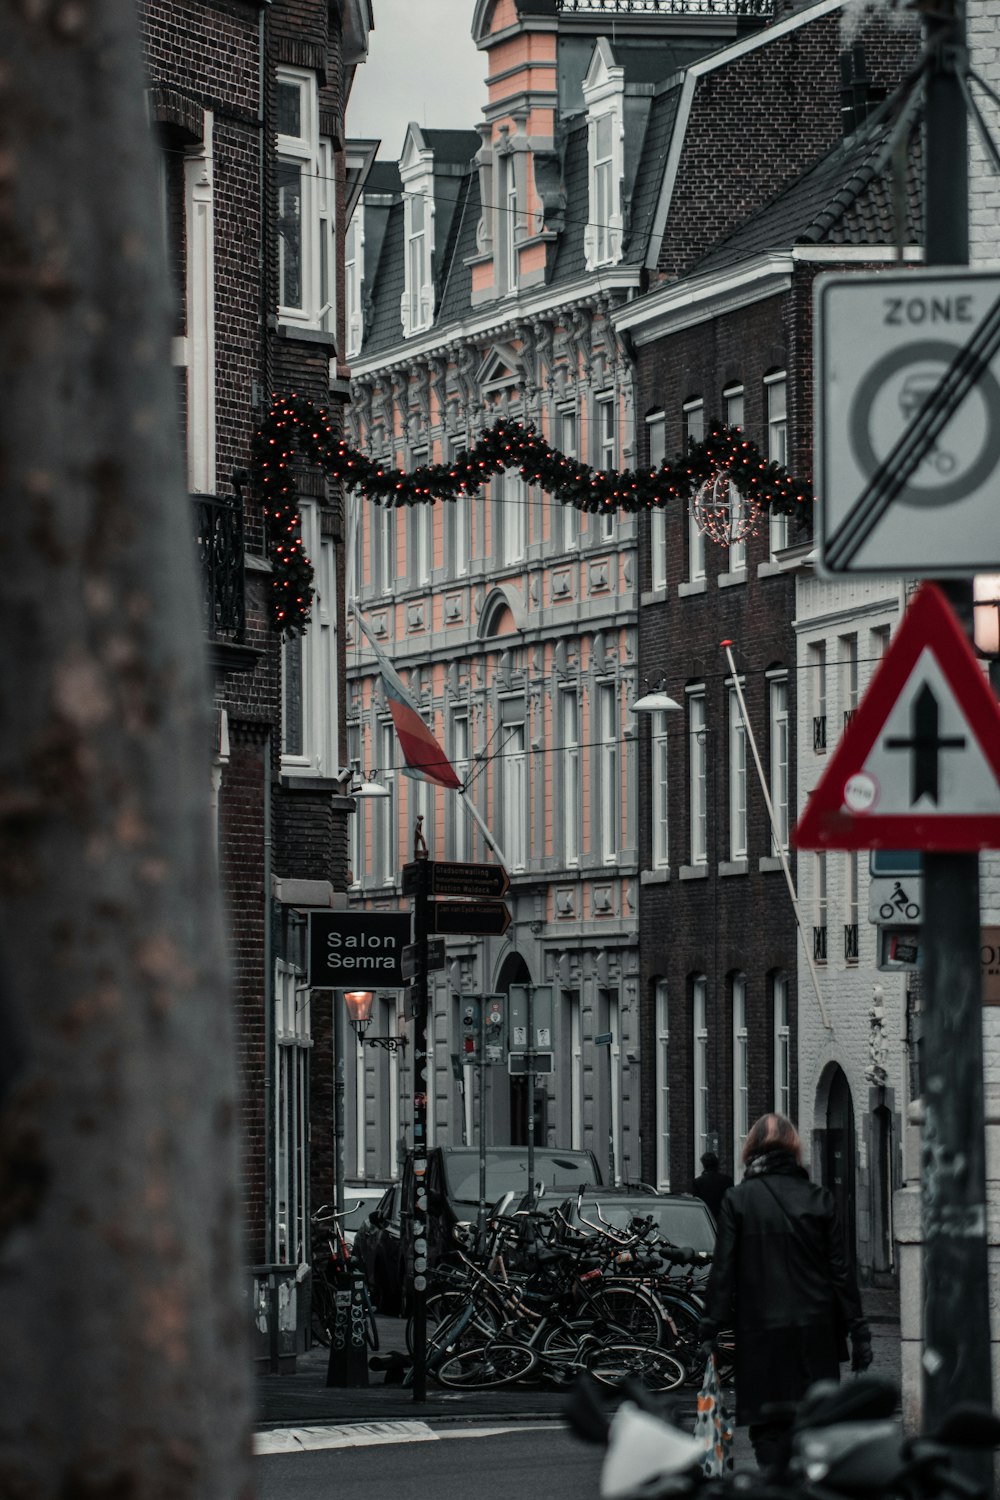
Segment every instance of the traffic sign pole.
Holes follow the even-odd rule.
[[[987,1233],[978,856],[973,852],[929,853],[924,863],[925,895],[924,960],[922,1188],[925,1284],[923,1421],[932,1431],[956,1402],[973,1399],[992,1407],[991,1357]],[[967,66],[964,0],[951,0],[926,15],[926,44],[933,54],[927,77],[925,113],[926,263],[968,265],[968,188],[966,104],[959,69]],[[993,1454],[965,1452],[960,1459],[965,1472],[988,1492],[992,1488]],[[943,588],[968,622],[971,591],[966,583]]]
[[[413,1255],[411,1278],[413,1325],[413,1389],[415,1402],[425,1402],[427,1393],[426,1350],[426,1313],[428,1222],[427,1165],[427,1114],[429,1083],[427,1061],[427,1017],[429,997],[428,972],[428,877],[426,867],[430,862],[418,860],[405,868],[412,880],[413,908],[413,939],[416,950],[416,965],[411,987],[411,1006],[414,1034],[413,1150],[414,1154]]]

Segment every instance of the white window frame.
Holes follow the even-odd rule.
[[[747,781],[747,737],[736,686],[730,686],[728,692],[729,724],[729,856],[731,861],[746,860],[748,851]]]
[[[650,764],[651,868],[655,870],[669,870],[669,745],[668,732],[669,716],[666,712],[658,711],[651,716],[650,751]]]
[[[790,823],[790,762],[789,689],[787,672],[768,673],[769,710],[769,789],[774,816],[771,840],[771,854],[777,857],[780,847],[787,853],[789,845]]]
[[[787,468],[788,459],[787,436],[787,375],[784,370],[764,377],[767,426],[767,446],[768,458]],[[769,514],[769,552],[771,561],[775,559],[777,553],[788,546],[789,528],[787,515],[771,510]]]
[[[471,763],[471,726],[469,711],[465,707],[453,710],[451,720],[451,763],[463,786],[468,781]],[[470,821],[463,799],[453,795],[447,799],[446,805],[450,812],[450,838],[451,858],[459,862],[469,862],[473,855]]]
[[[430,586],[433,561],[433,533],[434,505],[418,502],[410,508],[409,521],[409,538],[410,584],[416,588]],[[426,463],[427,455],[414,456],[416,465]]]
[[[616,863],[619,855],[620,825],[619,743],[618,693],[616,683],[600,683],[596,685],[599,735],[600,840],[602,863]]]
[[[584,234],[586,269],[590,271],[601,265],[615,264],[621,259],[623,222],[622,187],[624,176],[624,68],[615,65],[606,38],[599,38],[595,46],[593,57],[582,87],[588,114],[588,220]],[[599,140],[607,127],[609,138],[606,142]]]
[[[579,547],[580,529],[580,514],[574,505],[562,503],[553,496],[552,505],[559,516],[558,531],[553,527],[554,534],[558,534],[560,551],[569,551]],[[558,448],[567,459],[576,459],[578,455],[579,418],[576,409],[564,408],[558,412],[559,436]]]
[[[520,470],[516,468],[508,468],[494,478],[494,530],[499,532],[499,545],[494,544],[494,553],[502,567],[520,566],[525,560],[527,542],[527,511],[528,503],[527,488]]]
[[[435,308],[433,277],[435,246],[435,215],[433,153],[430,149],[418,149],[412,135],[408,140],[399,166],[404,196],[404,286],[400,306],[403,335],[407,338],[428,330],[432,325]]]
[[[816,928],[827,930],[827,945],[829,936],[828,927],[828,857],[826,851],[816,851],[814,864],[815,874],[814,907]],[[825,962],[825,959],[817,959],[817,962]]]
[[[301,970],[283,960],[276,960],[274,978],[275,1052],[273,1198],[275,1206],[273,1261],[293,1266],[307,1260],[311,1252],[308,1179],[309,1151],[309,1052],[312,1046],[310,994]]]
[[[857,851],[847,851],[845,855],[845,925],[856,927],[858,935],[858,948],[860,946],[859,903],[859,860]],[[857,966],[860,954],[852,959],[847,957],[845,941],[844,962],[850,967]]]
[[[561,818],[564,861],[567,867],[579,866],[582,838],[582,790],[580,736],[580,699],[578,689],[574,687],[560,689],[558,697],[562,779]]]
[[[849,633],[838,637],[838,647],[840,682],[840,705],[843,715],[843,723],[846,724],[857,708],[859,699],[859,653],[857,633]]]
[[[286,638],[282,645],[284,670],[290,670],[294,659],[298,662],[301,679],[301,719],[298,729],[299,749],[289,754],[285,749],[290,737],[289,707],[283,692],[282,713],[283,731],[282,770],[284,774],[334,777],[340,762],[337,741],[339,692],[337,602],[337,558],[335,540],[322,532],[322,507],[315,501],[303,496],[299,502],[304,551],[312,560],[314,571],[314,594],[310,621],[303,636]]]
[[[358,356],[362,348],[364,328],[362,293],[365,271],[365,223],[363,207],[359,204],[347,227],[345,239],[344,297],[345,323],[345,352],[348,361]]]
[[[688,741],[689,861],[692,866],[706,866],[708,861],[707,842],[707,752],[706,695],[703,687],[688,690]]]
[[[519,275],[517,241],[518,209],[517,167],[515,152],[508,150],[495,152],[494,191],[496,195],[494,244],[495,278],[498,296],[514,295],[518,287]]]
[[[183,363],[186,368],[187,400],[186,420],[188,479],[191,494],[216,494],[216,433],[215,264],[213,112],[203,113],[203,139],[184,153],[184,265],[186,317],[186,337],[175,341],[175,348],[183,348]]]
[[[773,1073],[774,1077],[773,1108],[775,1112],[789,1116],[791,1107],[791,1047],[789,1013],[789,985],[787,973],[777,971],[771,975],[771,984],[773,1015]]]
[[[671,1184],[670,1173],[670,1041],[668,988],[666,980],[657,980],[654,990],[655,1033],[656,1145],[656,1185],[660,1190],[669,1192]]]
[[[529,794],[527,768],[527,727],[524,722],[503,724],[503,741],[500,759],[500,821],[503,828],[502,846],[507,857],[510,873],[521,872],[528,866],[528,844]]]
[[[691,987],[692,1015],[692,1047],[693,1165],[693,1176],[701,1171],[700,1158],[708,1149],[708,1049],[707,978],[703,973],[692,976]]]
[[[595,395],[593,411],[594,418],[593,465],[598,472],[607,473],[615,471],[617,460],[617,410],[614,391]],[[602,540],[610,540],[615,534],[616,511],[612,508],[601,510],[598,534]]]
[[[650,512],[650,582],[652,590],[664,590],[667,585],[666,536],[666,508],[662,506],[653,508]],[[656,471],[664,462],[666,447],[665,412],[661,409],[648,414],[646,418],[648,459],[650,471]]]
[[[395,768],[395,732],[391,720],[378,720],[377,741],[381,764],[374,768],[378,779],[389,793],[388,797],[373,799],[373,864],[377,882],[389,886],[395,885],[397,878],[396,844],[397,840],[397,776]]]
[[[579,989],[566,991],[569,1006],[570,1124],[570,1145],[572,1149],[582,1149],[584,1145],[584,1100],[585,1094],[583,1060],[583,1025],[582,1002]]]
[[[814,753],[823,754],[830,748],[831,732],[828,710],[827,675],[827,644],[825,639],[809,642],[807,649],[810,693],[813,720],[812,731],[812,740]],[[817,720],[823,720],[822,743],[817,733]]]
[[[692,500],[688,506],[687,518],[688,536],[688,583],[702,582],[706,576],[705,536],[696,519]],[[683,412],[686,454],[688,441],[700,442],[704,436],[704,401],[699,397],[684,403]]]
[[[726,387],[722,394],[725,404],[727,425],[743,429],[745,417],[745,392],[742,384]],[[730,575],[746,574],[746,545],[744,540],[734,541],[730,540],[728,552],[728,571]],[[730,538],[734,526],[742,523],[745,503],[739,489],[733,484],[729,485],[730,519]]]
[[[733,1092],[733,1163],[739,1163],[743,1145],[750,1127],[749,1110],[749,1073],[747,1007],[747,981],[745,973],[736,973],[732,980],[733,1072],[732,1076]]]
[[[282,235],[278,236],[279,282],[278,315],[281,322],[303,326],[312,330],[332,332],[335,328],[337,294],[336,275],[336,164],[332,141],[320,136],[318,83],[314,72],[283,66],[277,67],[277,84],[299,90],[300,135],[277,134],[277,155],[279,172],[278,209],[281,197],[280,170],[283,165],[296,168],[300,174],[301,304],[284,300],[284,256]]]

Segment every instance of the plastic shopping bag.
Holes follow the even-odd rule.
[[[733,1469],[733,1421],[724,1403],[715,1355],[711,1354],[707,1360],[702,1383],[697,1400],[697,1413],[694,1435],[703,1444],[704,1455],[701,1461],[701,1472],[708,1477],[720,1476]]]

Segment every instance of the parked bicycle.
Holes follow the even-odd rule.
[[[340,1221],[354,1213],[361,1206],[360,1201],[355,1207],[338,1212],[325,1203],[311,1215],[314,1236],[313,1245],[310,1331],[315,1341],[329,1347],[337,1329],[338,1296],[347,1295],[352,1311],[352,1321],[356,1318],[360,1325],[358,1333],[373,1352],[379,1349],[379,1335],[373,1299],[362,1264],[351,1255]]]

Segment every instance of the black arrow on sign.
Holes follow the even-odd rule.
[[[911,768],[911,806],[915,805],[924,794],[936,805],[939,795],[939,756],[943,749],[964,749],[967,742],[965,736],[940,737],[938,733],[940,711],[938,701],[930,685],[924,682],[914,701],[911,712],[912,735],[908,738],[892,737],[885,740],[886,750],[905,749],[912,751]]]

